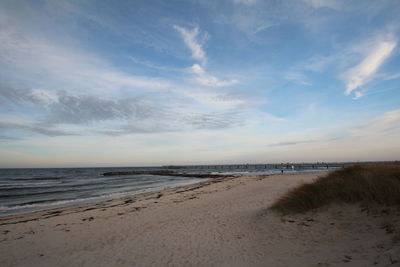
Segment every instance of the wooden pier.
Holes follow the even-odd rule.
[[[323,162],[307,163],[293,163],[287,162],[289,163],[276,163],[254,164],[232,164],[210,165],[174,165],[162,166],[163,168],[172,169],[207,169],[211,170],[216,169],[220,170],[239,169],[244,169],[242,170],[248,169],[255,170],[260,169],[291,169],[295,170],[308,169],[319,169],[342,168],[356,164],[368,164],[387,163],[385,162],[331,162],[327,163]]]

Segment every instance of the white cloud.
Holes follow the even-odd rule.
[[[200,61],[203,65],[206,64],[207,60],[206,55],[204,51],[202,46],[199,41],[199,34],[200,32],[198,27],[197,26],[195,27],[191,30],[178,26],[174,26],[174,27],[181,35],[186,45],[187,45],[191,52],[193,58]]]
[[[384,39],[376,42],[375,46],[372,47],[368,52],[366,56],[359,64],[352,68],[348,70],[343,74],[343,78],[346,84],[346,88],[345,93],[347,95],[351,94],[352,92],[366,83],[371,80],[378,69],[391,54],[397,44],[397,41]]]
[[[191,73],[195,74],[195,81],[202,85],[207,86],[216,87],[220,87],[229,86],[238,83],[238,80],[235,79],[223,81],[216,77],[206,72],[203,68],[203,67],[198,64],[194,64],[188,69]]]

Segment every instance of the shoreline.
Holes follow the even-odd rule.
[[[385,266],[396,260],[400,247],[392,243],[392,236],[381,225],[400,219],[400,211],[393,209],[379,209],[369,208],[367,212],[354,205],[331,206],[303,214],[282,216],[273,213],[268,207],[278,198],[295,186],[312,181],[325,173],[311,173],[243,176],[205,181],[199,183],[97,203],[69,207],[0,218],[0,252],[3,266],[275,266],[344,266],[371,266]]]
[[[94,202],[81,204],[71,205],[63,207],[58,207],[35,211],[31,211],[17,214],[13,214],[0,216],[0,226],[9,224],[20,223],[31,221],[35,221],[41,219],[40,217],[47,218],[56,217],[56,216],[82,212],[93,210],[104,209],[115,207],[133,203],[137,201],[156,199],[160,198],[160,195],[167,195],[189,191],[195,190],[213,184],[241,177],[244,175],[238,176],[227,175],[224,177],[220,174],[219,177],[215,178],[206,179],[206,181],[197,182],[192,184],[179,186],[170,187],[165,189],[139,193],[113,199]],[[23,219],[20,221],[15,219]]]
[[[113,199],[97,201],[93,202],[69,205],[61,207],[57,207],[34,211],[30,211],[14,214],[4,215],[0,215],[0,226],[4,225],[4,221],[11,220],[15,218],[30,217],[34,218],[29,220],[36,220],[38,216],[46,216],[46,214],[51,217],[51,215],[57,216],[61,214],[67,214],[75,212],[82,212],[92,210],[114,207],[117,206],[114,202],[122,202],[119,204],[123,205],[129,203],[134,203],[131,201],[138,201],[146,199],[150,199],[155,195],[157,198],[159,194],[173,194],[180,189],[185,190],[187,187],[189,190],[194,190],[217,183],[246,176],[268,176],[283,175],[281,174],[235,174],[223,175],[219,174],[212,178],[205,179],[205,181],[198,182],[191,184],[178,186],[168,187],[164,189],[145,192],[129,195]],[[315,173],[324,174],[330,171],[304,171],[302,172],[285,172],[284,175],[310,174]]]

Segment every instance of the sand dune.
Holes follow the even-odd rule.
[[[192,185],[95,204],[0,218],[0,244],[1,266],[275,266],[396,266],[400,253],[400,244],[394,242],[394,231],[389,230],[399,226],[400,211],[393,208],[363,208],[356,206],[332,206],[301,215],[278,216],[266,208],[287,190],[301,183],[311,181],[323,173],[304,173],[291,175],[251,176],[215,180]]]

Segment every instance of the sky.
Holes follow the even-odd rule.
[[[172,0],[102,1],[0,0],[0,167],[150,166],[176,164],[208,164],[400,160],[400,0],[285,0],[281,1],[257,0]]]

